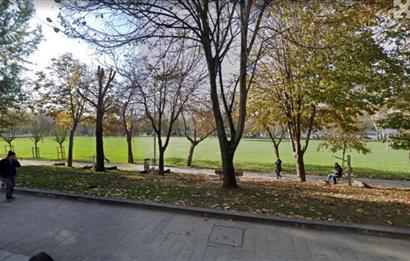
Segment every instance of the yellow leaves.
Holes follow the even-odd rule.
[[[126,127],[127,129],[131,129],[131,128],[133,125],[133,121],[130,121],[130,120],[126,122]]]
[[[64,169],[58,169],[53,172],[35,171],[36,175],[21,174],[19,182],[27,186],[41,182],[46,178],[48,183],[59,184],[68,191],[93,195],[103,195],[107,197],[116,197],[169,203],[181,206],[193,206],[230,211],[246,211],[257,214],[274,215],[352,223],[363,223],[383,225],[408,226],[410,213],[410,190],[375,187],[369,190],[365,190],[343,184],[327,187],[318,182],[310,182],[302,183],[284,180],[280,181],[271,181],[241,180],[241,188],[233,191],[221,191],[221,182],[216,178],[179,174],[167,175],[163,177],[155,177],[125,172],[108,173],[107,175],[96,174],[88,170],[83,172],[67,175],[68,179],[64,180]],[[203,220],[207,221],[208,217],[204,215]],[[73,181],[73,177],[77,177],[78,180]]]
[[[278,106],[278,103],[274,97],[272,97],[272,89],[252,89],[249,95],[248,108],[248,117],[249,125],[252,126],[251,132],[258,133],[265,130],[266,126],[273,127],[278,127],[284,120],[283,114]]]
[[[71,125],[71,116],[67,113],[63,111],[61,111],[54,114],[54,124],[57,126],[62,127],[67,126],[65,127],[69,128],[67,127]]]

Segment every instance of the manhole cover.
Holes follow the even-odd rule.
[[[219,225],[215,225],[208,239],[208,242],[217,244],[226,245],[234,247],[242,247],[242,245],[244,234],[244,229],[235,227],[225,226]]]

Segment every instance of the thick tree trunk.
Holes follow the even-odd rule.
[[[95,170],[98,171],[105,171],[105,164],[104,160],[105,160],[104,154],[103,137],[103,112],[97,110],[96,125],[95,136],[96,134],[96,163]]]
[[[188,156],[187,161],[187,166],[190,167],[192,166],[193,153],[194,153],[195,148],[197,145],[197,143],[192,143],[191,141],[191,145],[190,147]]]
[[[159,148],[159,158],[158,167],[159,175],[164,175],[164,156],[165,150],[164,150],[161,148]]]
[[[220,147],[221,159],[222,163],[223,175],[223,188],[228,189],[232,189],[239,188],[236,181],[233,161],[235,149],[233,149],[229,146],[226,135],[224,126],[223,117],[219,109],[219,103],[218,98],[216,78],[217,76],[215,68],[212,63],[208,61],[209,75],[211,88],[210,92],[213,109],[215,120],[218,139]]]
[[[306,180],[306,177],[304,161],[304,153],[301,151],[296,151],[295,155],[296,165],[296,171],[300,181],[303,182],[307,181]]]
[[[127,138],[128,154],[128,163],[134,163],[133,153],[132,144],[132,134],[128,132],[127,134]]]
[[[228,147],[221,147],[222,168],[224,173],[223,178],[223,188],[226,189],[233,189],[238,188],[237,181],[236,181],[234,165],[233,161],[234,157],[234,150],[232,150]]]
[[[74,138],[75,132],[77,125],[75,124],[73,124],[73,126],[71,130],[70,129],[69,141],[68,154],[67,161],[67,165],[68,167],[72,167],[73,163],[73,154]]]

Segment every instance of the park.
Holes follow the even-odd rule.
[[[410,12],[404,2],[377,1],[370,3],[359,1],[215,0],[125,1],[3,0],[0,4],[0,261],[109,260],[410,260],[410,29]]]
[[[408,155],[407,151],[390,149],[386,143],[373,141],[369,145],[371,152],[365,155],[356,152],[352,152],[353,175],[360,177],[370,177],[384,179],[410,180],[410,172]],[[242,140],[237,152],[235,163],[239,168],[250,171],[273,173],[275,157],[271,142],[267,139],[252,138]],[[307,171],[312,174],[321,175],[326,175],[332,170],[332,166],[339,155],[325,150],[320,151],[316,149],[320,142],[314,139],[310,153],[306,157]],[[193,167],[198,168],[220,168],[220,155],[218,149],[218,140],[212,137],[199,144],[193,158]],[[189,149],[189,141],[183,137],[173,137],[166,153],[165,161],[168,166],[186,166],[186,160]],[[125,137],[105,137],[105,156],[113,163],[127,163],[127,146]],[[74,150],[74,161],[90,162],[95,154],[95,138],[80,136],[76,138],[76,146]],[[142,164],[145,158],[153,159],[153,137],[134,137],[135,162]],[[39,144],[41,154],[40,160],[59,160],[57,152],[58,143],[55,142],[53,137],[46,137]],[[29,159],[33,158],[31,147],[26,145],[33,142],[28,138],[18,138],[12,143],[20,158]],[[295,173],[292,153],[289,141],[284,141],[281,152],[284,170],[290,173]],[[9,148],[4,141],[0,140],[0,148]]]

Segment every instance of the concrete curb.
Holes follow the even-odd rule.
[[[50,191],[37,189],[21,188],[15,188],[16,192],[40,196],[73,200],[86,201],[103,204],[149,209],[182,213],[191,215],[211,217],[258,223],[281,225],[295,227],[323,230],[360,233],[361,234],[385,237],[410,240],[410,229],[382,226],[358,224],[348,224],[333,222],[282,217],[278,216],[273,216],[259,215],[242,212],[236,212],[210,209],[198,207],[182,206],[153,202],[142,201],[122,199],[109,198],[98,196],[93,196],[55,191]]]

